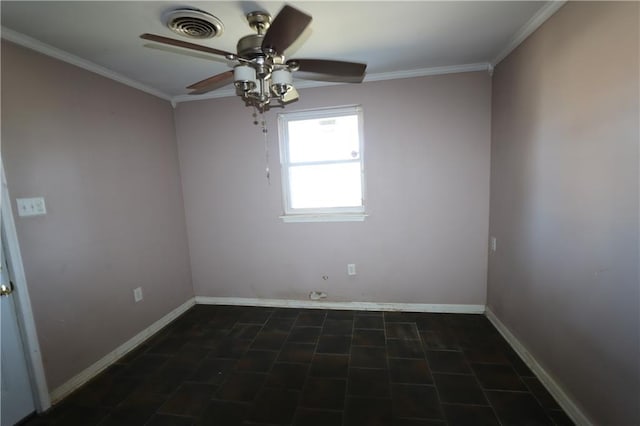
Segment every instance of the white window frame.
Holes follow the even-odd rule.
[[[283,208],[284,213],[280,218],[285,222],[330,222],[363,221],[366,216],[365,211],[365,188],[364,155],[363,115],[361,105],[348,106],[297,111],[278,114],[279,144],[282,182]],[[358,119],[359,157],[362,201],[360,206],[350,207],[316,208],[309,208],[303,209],[291,207],[289,169],[292,165],[289,159],[289,146],[288,123],[292,121],[338,117],[346,115],[356,115]],[[347,161],[317,161],[319,162],[295,163],[297,165],[303,164],[307,165],[316,164],[338,164]]]

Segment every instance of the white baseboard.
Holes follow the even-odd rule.
[[[460,304],[383,303],[379,302],[337,302],[302,300],[245,298],[225,297],[213,297],[197,296],[190,299],[151,325],[51,392],[50,397],[52,403],[56,403],[87,382],[153,335],[196,304],[272,307],[317,309],[340,309],[353,310],[419,312],[485,314],[491,322],[534,373],[567,414],[577,425],[586,426],[594,425],[585,414],[568,396],[558,383],[535,359],[526,348],[511,332],[489,308],[484,305]]]
[[[211,297],[196,296],[190,299],[97,361],[51,392],[50,397],[52,403],[56,403],[84,384],[138,346],[190,308],[196,304],[274,307],[321,309],[336,309],[382,311],[429,312],[440,313],[463,313],[480,314],[485,312],[485,305],[445,304],[393,303],[361,302],[338,302],[274,299]]]
[[[359,302],[337,302],[302,300],[274,299],[242,298],[228,297],[215,297],[195,296],[196,304],[249,306],[318,309],[345,310],[382,311],[424,312],[443,313],[461,313],[482,314],[485,310],[485,305],[457,304],[437,304],[403,303]]]
[[[134,349],[164,327],[190,308],[196,304],[195,299],[191,298],[184,303],[167,314],[103,357],[93,364],[79,373],[63,384],[55,389],[50,394],[51,403],[56,403],[87,382],[129,352]]]
[[[485,313],[489,320],[497,329],[533,372],[570,418],[576,425],[585,426],[590,426],[596,424],[591,422],[585,413],[574,403],[561,386],[537,361],[526,348],[511,332],[492,311],[488,306]]]

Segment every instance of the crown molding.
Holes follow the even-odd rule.
[[[97,64],[79,57],[3,26],[0,29],[2,38],[19,45],[108,78],[150,94],[169,101],[175,107],[177,103],[200,100],[237,96],[233,87],[201,95],[178,95],[173,97],[153,88],[131,79]],[[491,63],[475,63],[449,66],[433,67],[419,69],[370,74],[365,77],[364,82],[368,82],[409,78],[455,73],[486,71],[492,71]],[[304,80],[296,80],[295,87],[299,89],[340,85],[345,83]]]
[[[507,45],[495,58],[490,65],[494,67],[521,44],[525,39],[535,31],[564,5],[568,1],[564,0],[552,0],[543,6],[513,37]]]
[[[170,101],[174,108],[178,103],[201,100],[237,96],[233,87],[200,95],[180,95],[172,96],[124,76],[92,62],[88,61],[13,30],[0,26],[2,38],[41,53],[106,77],[155,96]],[[547,3],[518,31],[504,49],[496,57],[492,62],[477,63],[435,67],[370,74],[365,77],[364,82],[369,82],[429,76],[457,73],[486,71],[491,75],[495,66],[517,47],[549,18],[566,3],[566,0],[552,0]],[[295,80],[295,87],[299,89],[339,85],[344,83],[312,81],[308,80]]]
[[[1,38],[35,51],[81,68],[147,93],[165,100],[171,101],[171,96],[151,87],[145,85],[99,65],[93,62],[84,59],[30,37],[18,32],[2,26],[0,28],[1,34]]]
[[[370,82],[429,76],[458,73],[485,71],[492,72],[492,67],[490,63],[474,63],[470,64],[424,68],[413,70],[406,70],[372,74],[367,74],[363,82]],[[235,89],[229,88],[195,96],[193,95],[179,95],[175,96],[170,100],[174,103],[236,96]],[[299,80],[295,79],[294,86],[298,89],[348,84],[350,83],[326,82],[306,80]]]
[[[413,70],[404,70],[367,75],[363,81],[367,82],[411,78],[446,74],[485,71],[489,71],[491,66],[489,63],[473,63],[471,64],[464,64],[448,66],[432,67]]]

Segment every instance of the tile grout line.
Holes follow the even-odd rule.
[[[431,368],[429,361],[427,358],[427,351],[425,347],[425,341],[424,343],[420,337],[421,348],[423,349],[423,357],[427,366],[430,375],[433,382],[433,386],[435,390],[441,416],[445,425],[449,425],[449,422],[446,415],[445,416],[443,404],[438,387],[435,380],[434,373]],[[413,322],[418,336],[421,337],[420,331],[417,326],[417,323]]]
[[[156,334],[156,337],[162,333],[167,333],[162,340],[168,339],[174,327],[175,321],[187,314],[194,307],[192,307],[181,315],[175,319]],[[159,414],[158,411],[177,391],[181,387],[178,385],[175,390],[165,397],[163,402],[158,406],[154,412],[149,415],[145,422],[146,425],[151,419],[154,415]],[[121,406],[128,397],[132,395],[135,391],[133,391],[123,399],[117,405],[111,408],[107,414],[98,424],[98,426],[105,423],[109,417],[117,408]],[[144,355],[154,355],[153,352],[149,353],[149,351],[155,346],[152,345],[136,358],[138,358]],[[158,370],[161,370],[170,360],[168,358]],[[144,380],[136,386],[136,390],[144,385]],[[175,356],[175,354],[167,356],[169,358]],[[129,364],[129,369],[131,364],[133,360]],[[158,345],[161,342],[157,342]],[[157,355],[162,355],[160,354],[154,354]]]
[[[311,375],[311,371],[313,360],[315,357],[318,345],[319,345],[320,337],[322,335],[322,331],[328,315],[327,311],[323,309],[324,317],[320,326],[320,332],[316,340],[313,351],[310,363],[309,363],[306,376],[303,384],[301,388],[299,398],[302,399],[307,384]],[[292,421],[292,425],[296,423],[296,420],[299,414],[300,408],[308,408],[300,406],[301,401],[299,401],[294,412]],[[304,309],[305,313],[309,309]],[[298,315],[299,318],[299,312]],[[295,328],[295,322],[294,325]]]
[[[240,358],[228,358],[234,361],[234,363],[227,376],[221,383],[217,385],[217,389],[209,400],[209,402],[218,401],[246,404],[248,405],[253,403],[262,389],[262,386],[251,401],[235,401],[222,399],[218,399],[217,395],[221,388],[229,382],[234,372],[238,372],[242,373],[242,371],[237,370],[237,365],[244,355],[251,350],[251,346],[254,344],[257,337],[264,329],[264,327],[272,316],[275,311],[275,308],[265,320],[260,327],[260,329],[252,339],[242,339],[230,336],[230,334],[237,324],[256,324],[254,323],[242,323],[241,320],[242,315],[237,319],[235,320],[228,333],[225,334],[225,338],[229,338],[235,340],[251,340],[247,347],[239,357]]]
[[[516,372],[516,373],[522,382],[524,383],[525,387],[532,396],[538,403],[540,405],[547,416],[554,424],[554,425],[559,426],[559,423],[549,415],[549,412],[554,410],[553,409],[545,407],[545,406],[540,399],[533,391],[533,390],[529,385],[523,378],[520,374]],[[534,376],[535,380],[539,380],[538,378]]]
[[[271,373],[281,353],[283,347],[287,341],[292,331],[299,316],[300,311],[296,310],[298,311],[285,339],[281,344],[276,356],[273,362],[269,368],[265,373],[265,378],[259,390],[252,401],[252,403],[255,403],[256,398],[261,394],[267,389],[267,384]],[[264,323],[260,331],[264,331],[264,327],[267,325],[270,320],[275,319],[273,315],[276,313],[279,308],[275,308]],[[291,418],[291,422],[293,422],[302,396],[302,391],[300,391],[298,397],[295,409]],[[251,344],[247,350],[247,352],[251,349]],[[285,389],[285,391],[289,391],[289,389]],[[255,343],[255,337],[254,340]],[[260,332],[256,336],[257,336]]]
[[[347,426],[347,407],[349,391],[349,378],[351,374],[352,364],[352,352],[354,335],[355,327],[355,310],[354,312],[351,330],[351,336],[349,348],[348,360],[347,375],[345,383],[345,392],[343,405],[342,416],[342,425]]]
[[[389,390],[389,394],[391,403],[392,422],[395,417],[394,400],[394,395],[392,377],[391,370],[387,348],[387,338],[388,340],[387,331],[387,312],[383,312],[382,317],[382,328],[384,340],[385,356],[385,360],[387,375]]]
[[[474,369],[473,370],[472,364],[466,357],[464,350],[462,352],[469,367],[471,374],[474,378],[476,382],[493,413],[496,419],[501,426],[505,426],[502,421],[488,396],[487,392],[481,384]]]

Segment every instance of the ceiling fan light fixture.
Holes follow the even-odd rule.
[[[254,68],[248,65],[239,65],[234,68],[234,84],[236,88],[243,92],[247,92],[250,91],[256,87],[256,72]]]
[[[191,8],[171,9],[163,14],[163,21],[168,28],[174,32],[184,37],[195,39],[207,39],[217,37],[223,33],[224,27],[221,20],[208,12],[199,9]]]
[[[286,68],[282,68],[273,71],[271,75],[271,89],[273,93],[277,96],[283,96],[292,86],[292,75],[290,70]]]
[[[269,13],[262,11],[249,12],[246,16],[249,25],[256,33],[240,38],[237,44],[237,54],[210,47],[147,33],[140,35],[142,39],[220,56],[236,63],[234,69],[223,72],[202,80],[187,87],[193,95],[203,94],[233,82],[236,89],[236,94],[242,98],[246,105],[254,108],[262,113],[272,107],[282,107],[298,99],[299,95],[293,84],[292,72],[303,71],[307,74],[318,74],[322,80],[342,82],[362,82],[366,68],[366,64],[342,61],[321,59],[299,59],[285,60],[284,52],[302,35],[312,20],[311,16],[286,4],[273,19]],[[164,15],[165,22],[169,28],[186,37],[205,37],[198,26],[189,27],[184,23],[192,20],[205,19],[212,27],[210,36],[220,35],[223,23],[209,13],[194,8],[182,8],[169,11]]]

